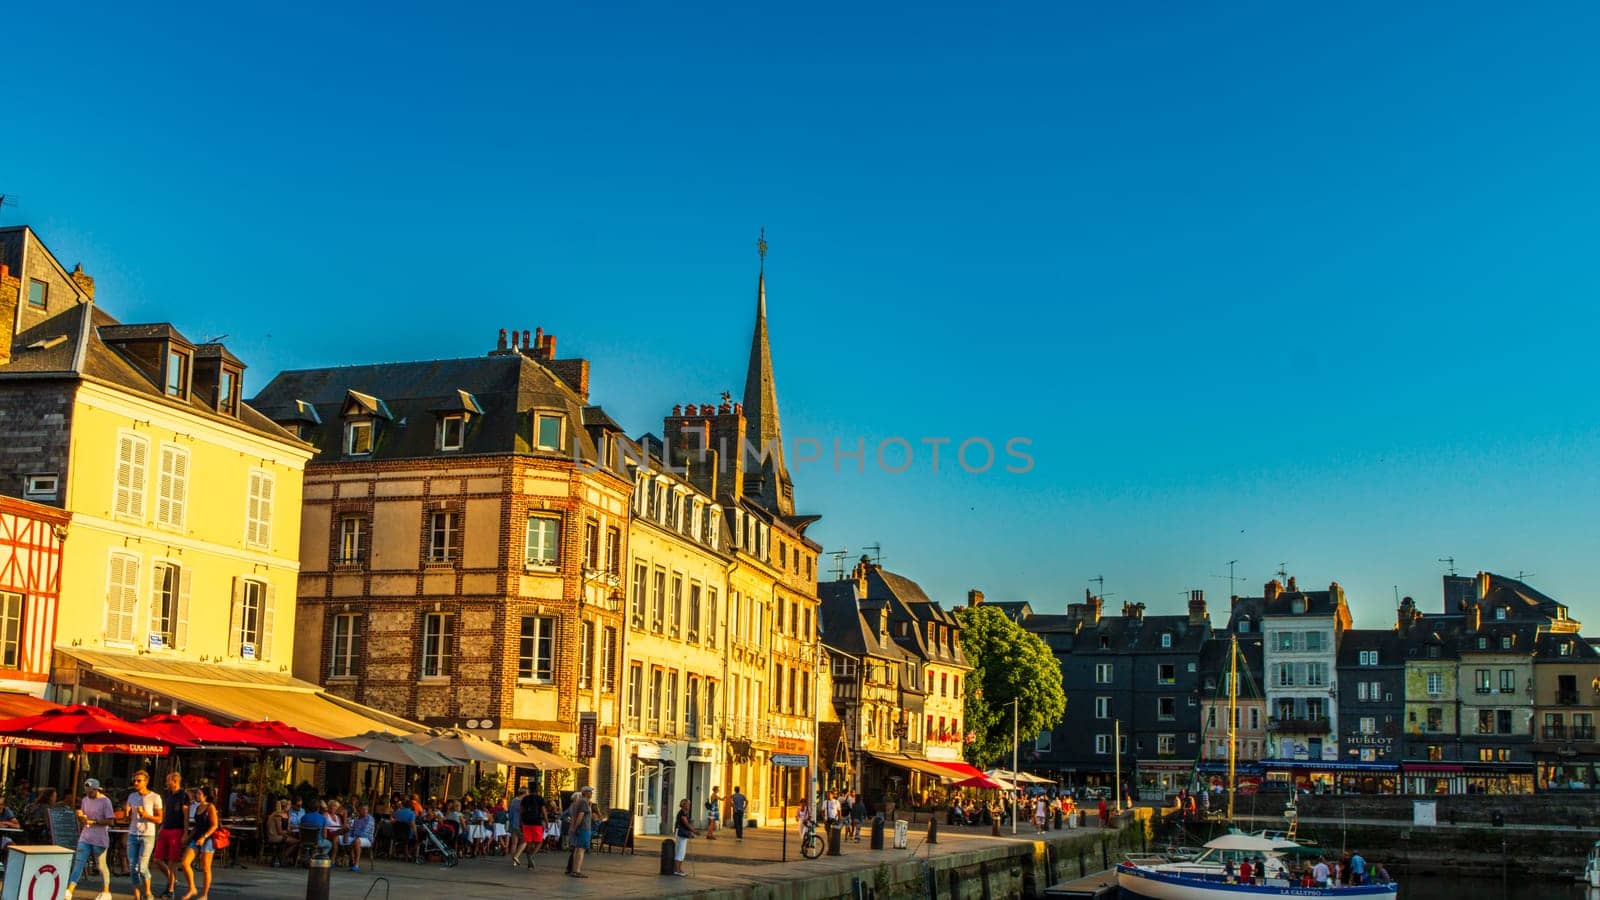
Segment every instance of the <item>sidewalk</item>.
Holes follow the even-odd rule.
[[[333,870],[331,899],[385,898],[384,878],[391,897],[448,897],[452,900],[505,900],[509,889],[578,898],[659,898],[689,895],[701,890],[744,887],[754,883],[776,884],[828,874],[875,869],[880,862],[948,855],[1013,840],[1007,828],[1002,837],[992,837],[989,828],[940,827],[937,846],[926,845],[926,822],[911,832],[907,850],[871,851],[867,831],[859,843],[845,842],[840,857],[800,858],[798,832],[792,825],[788,831],[788,863],[781,862],[783,834],[773,828],[748,829],[742,843],[720,833],[716,840],[692,839],[684,878],[659,876],[659,852],[664,836],[638,836],[636,854],[588,853],[583,867],[588,879],[574,879],[564,876],[565,853],[540,854],[532,871],[512,866],[506,856],[463,860],[454,868],[379,860],[375,869],[363,865],[363,873]],[[216,870],[211,897],[259,900],[303,900],[308,872],[303,869],[277,869],[249,864],[245,868]],[[125,878],[115,884],[117,900],[130,896]],[[1047,832],[1052,837],[1097,831],[1090,829]],[[1022,829],[1015,839],[1034,840],[1031,829]],[[92,897],[83,890],[98,884],[88,878],[77,894]],[[165,884],[159,873],[154,881],[158,894]],[[886,834],[886,847],[892,846],[892,828]]]

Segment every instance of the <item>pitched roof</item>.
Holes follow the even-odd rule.
[[[312,406],[324,424],[310,432],[318,453],[312,464],[343,461],[344,404],[351,399],[370,415],[387,419],[377,425],[372,452],[356,458],[374,461],[483,454],[519,454],[549,457],[595,465],[599,456],[586,424],[593,424],[601,413],[542,363],[518,351],[466,358],[344,366],[286,371],[275,377],[251,402],[278,421],[302,421],[304,404]],[[444,413],[462,412],[468,397],[482,412],[469,418],[461,450],[443,451],[437,447],[436,424]],[[562,450],[540,450],[534,444],[534,417],[537,410],[562,414],[566,423]],[[621,464],[614,454],[610,464]]]
[[[0,366],[0,380],[63,376],[83,378],[103,383],[148,400],[289,444],[302,445],[296,437],[259,412],[250,404],[241,402],[237,418],[218,412],[192,391],[184,401],[169,395],[110,342],[136,335],[140,339],[173,339],[189,344],[170,324],[126,326],[92,302],[74,305],[24,331],[14,339],[12,360]]]
[[[1348,629],[1342,632],[1339,643],[1336,666],[1359,666],[1361,662],[1361,653],[1365,651],[1378,651],[1378,666],[1403,665],[1404,659],[1399,634],[1392,629]]]

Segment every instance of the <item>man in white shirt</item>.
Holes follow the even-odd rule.
[[[841,808],[840,803],[834,791],[829,791],[826,799],[824,802],[824,822],[830,826],[838,824]]]
[[[1317,886],[1331,886],[1330,881],[1331,876],[1329,867],[1324,859],[1319,857],[1317,864],[1313,867],[1312,874],[1313,883]]]

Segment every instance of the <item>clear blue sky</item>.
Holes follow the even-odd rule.
[[[903,436],[921,451],[905,474],[795,464],[798,505],[825,517],[812,533],[831,549],[881,542],[886,564],[953,602],[969,587],[1057,611],[1101,573],[1111,597],[1175,611],[1193,586],[1224,607],[1230,558],[1254,592],[1283,561],[1304,585],[1345,584],[1360,626],[1392,622],[1394,587],[1437,609],[1442,556],[1530,579],[1600,626],[1592,575],[1600,523],[1595,351],[1600,223],[1600,9],[1591,4],[1339,5],[1268,4],[796,5],[726,4],[300,7],[24,7],[8,20],[8,138],[0,147],[0,189],[21,199],[0,221],[32,223],[66,263],[83,260],[107,309],[127,321],[171,320],[193,338],[220,335],[249,364],[247,393],[282,368],[482,354],[502,327],[554,330],[562,353],[594,361],[594,396],[635,434],[654,429],[672,405],[741,390],[751,324],[757,227],[767,226],[773,347],[787,434],[852,444]],[[931,470],[922,437],[1031,439],[1032,472]]]

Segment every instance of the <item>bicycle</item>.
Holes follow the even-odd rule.
[[[800,847],[802,856],[807,859],[817,859],[823,854],[825,847],[824,839],[818,832],[815,822],[807,822],[804,827]]]

